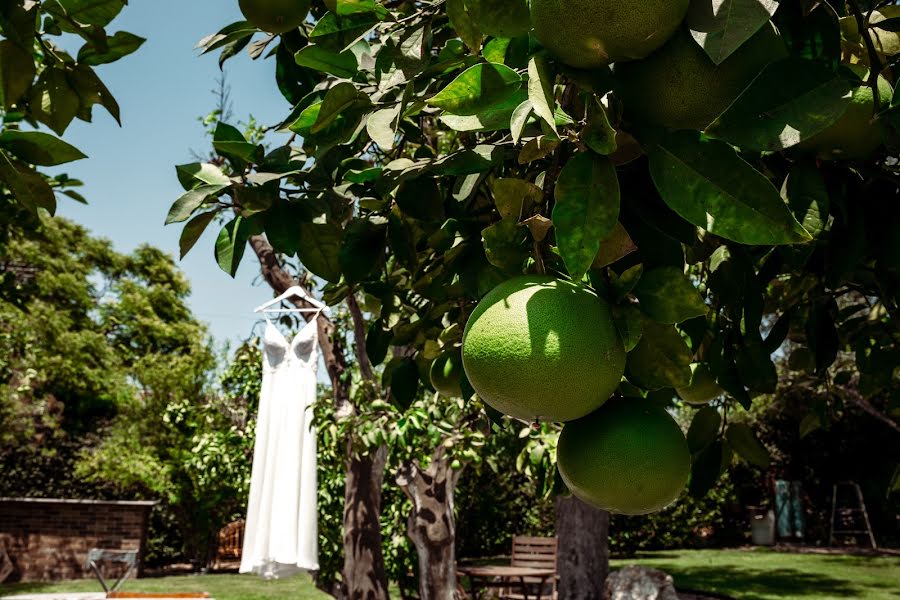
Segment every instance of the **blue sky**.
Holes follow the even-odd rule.
[[[126,30],[149,39],[137,53],[110,65],[99,67],[100,74],[122,108],[122,128],[99,106],[94,108],[94,123],[74,122],[64,137],[88,155],[89,159],[67,165],[66,172],[85,181],[86,206],[61,198],[59,213],[87,227],[96,235],[110,239],[118,251],[127,252],[146,242],[161,248],[177,257],[180,226],[162,226],[169,207],[182,191],[175,177],[174,165],[193,161],[191,151],[204,152],[209,146],[197,117],[208,113],[214,105],[213,91],[219,71],[216,55],[199,56],[194,47],[201,38],[240,18],[237,0],[132,0],[110,27],[108,31]],[[254,257],[249,252],[235,280],[218,269],[212,255],[216,231],[210,230],[180,265],[192,284],[191,306],[198,318],[208,323],[216,341],[235,343],[247,337],[256,321],[251,309],[272,297],[268,288],[260,284]],[[246,120],[250,114],[265,125],[279,122],[291,108],[276,89],[273,60],[252,61],[245,53],[225,64],[235,120]]]

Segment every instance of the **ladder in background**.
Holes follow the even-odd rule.
[[[855,481],[842,481],[834,484],[833,491],[830,530],[830,545],[835,545],[835,536],[856,536],[867,535],[872,549],[878,549],[873,533],[860,487]],[[838,505],[839,499],[843,499],[838,493],[840,487],[847,487],[852,488],[856,501],[856,505]],[[836,524],[836,518],[841,521]],[[859,529],[862,525],[865,529]]]

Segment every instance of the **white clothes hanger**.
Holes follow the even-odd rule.
[[[328,313],[328,309],[327,305],[308,294],[301,286],[293,286],[280,295],[258,307],[253,312],[258,313]],[[292,308],[288,309],[280,308],[273,308],[292,296],[296,296],[304,300],[316,308]]]

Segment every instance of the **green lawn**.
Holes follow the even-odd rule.
[[[218,574],[198,576],[179,576],[141,579],[127,582],[122,591],[159,592],[208,592],[217,600],[269,600],[289,598],[293,600],[325,600],[332,597],[316,589],[308,576],[300,575],[282,580],[265,581],[254,575]],[[82,580],[78,581],[49,584],[31,583],[0,585],[0,597],[10,595],[29,593],[74,592],[93,592],[102,590],[96,580]]]
[[[900,557],[880,557],[778,553],[763,549],[746,551],[734,550],[668,551],[641,554],[635,559],[613,561],[613,569],[634,563],[661,569],[673,575],[677,586],[726,594],[740,600],[900,600]],[[175,592],[208,591],[218,600],[271,600],[287,598],[294,600],[326,600],[328,596],[316,590],[308,577],[300,576],[279,581],[264,581],[255,576],[227,575],[206,575],[145,579],[129,582],[124,590],[152,592]],[[0,596],[22,593],[100,591],[95,580],[52,584],[17,584],[0,586]]]
[[[635,559],[613,561],[613,569],[633,563],[661,569],[673,575],[677,587],[721,593],[742,600],[900,600],[900,556],[882,557],[780,553],[765,549],[750,550],[710,550],[653,552],[641,554]]]

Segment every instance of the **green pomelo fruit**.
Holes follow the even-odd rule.
[[[532,23],[537,39],[563,63],[576,68],[589,69],[615,62],[642,59],[664,44],[678,28],[688,9],[690,0],[531,0],[530,7]]]
[[[630,398],[615,398],[590,415],[565,425],[559,440],[557,462],[562,478],[574,495],[586,502],[613,513],[639,515],[658,511],[677,499],[687,483],[691,468],[691,457],[685,437],[675,420],[662,408],[645,400]]]
[[[462,362],[459,353],[448,353],[442,355],[433,361],[430,371],[430,378],[432,386],[441,394],[448,397],[461,397],[462,393],[460,385],[460,377],[462,373]]]
[[[765,66],[786,56],[785,45],[773,26],[767,24],[717,67],[686,29],[682,29],[663,47],[645,60],[617,65],[615,72],[621,84],[619,92],[625,104],[626,115],[631,119],[673,129],[704,129],[734,101]]]
[[[483,33],[493,37],[512,38],[524,35],[531,29],[531,24],[527,0],[466,0],[465,4],[477,27]]]
[[[264,31],[275,34],[282,34],[297,28],[304,22],[310,8],[310,0],[239,0],[240,9],[246,19],[254,26]]]
[[[546,276],[521,276],[500,284],[483,298],[469,319],[464,333],[462,356],[464,368],[470,383],[482,399],[498,411],[525,421],[570,421],[591,413],[606,401],[618,385],[624,372],[625,360],[624,348],[616,330],[608,304],[583,287]]]
[[[868,158],[883,142],[884,132],[882,121],[874,119],[874,96],[872,88],[864,84],[853,91],[850,104],[840,118],[828,128],[802,143],[798,148],[815,151],[818,157],[824,160],[860,160]],[[889,104],[893,95],[893,91],[888,81],[879,75],[877,84],[879,91],[879,105],[883,107]],[[866,82],[870,74],[864,69],[854,66],[850,68]]]
[[[707,368],[701,364],[696,363],[691,365],[691,369],[692,373],[691,382],[688,386],[676,388],[676,391],[681,399],[688,404],[698,406],[707,404],[712,400],[720,396],[725,393],[715,380]]]

